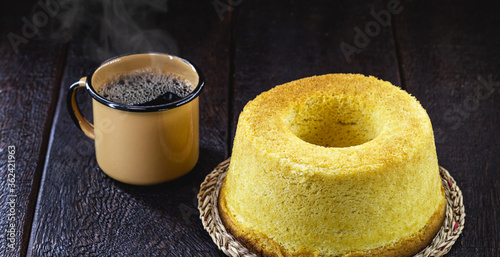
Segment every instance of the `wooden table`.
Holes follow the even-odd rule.
[[[131,1],[125,6],[118,1],[106,5],[95,1],[31,1],[3,1],[0,5],[0,137],[0,256],[223,256],[203,229],[198,216],[196,197],[200,184],[216,165],[229,157],[238,116],[244,105],[258,94],[279,84],[307,76],[329,73],[361,73],[375,76],[401,87],[416,97],[428,112],[434,126],[439,163],[449,170],[464,194],[466,217],[465,230],[447,256],[500,256],[500,165],[500,123],[500,16],[494,2],[452,1],[314,1],[211,0],[207,1],[149,1],[153,7]],[[96,163],[93,142],[81,133],[70,119],[65,103],[67,89],[71,83],[86,75],[107,57],[125,52],[143,50],[168,51],[188,59],[200,67],[206,77],[206,87],[201,96],[200,159],[194,170],[181,179],[151,187],[136,187],[117,182],[102,173]],[[86,115],[91,116],[90,97],[80,93],[79,100]],[[141,35],[149,40],[139,41],[136,35]],[[128,10],[140,11],[129,16]]]

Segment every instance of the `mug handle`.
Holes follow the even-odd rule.
[[[71,85],[67,94],[67,107],[73,121],[79,129],[83,131],[85,135],[92,139],[95,139],[94,127],[93,124],[88,121],[81,113],[76,100],[76,89],[82,87],[86,87],[86,77],[82,77],[79,81],[76,82]]]

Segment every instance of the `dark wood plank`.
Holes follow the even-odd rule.
[[[1,156],[0,161],[0,228],[2,232],[0,236],[0,256],[24,256],[27,251],[29,237],[42,173],[60,84],[66,51],[63,44],[41,40],[38,34],[33,34],[32,38],[25,38],[23,31],[23,24],[22,17],[30,18],[33,13],[31,9],[34,3],[28,1],[24,3],[2,3],[0,10],[1,23],[0,30],[0,149]]]
[[[500,247],[499,243],[500,225],[498,214],[500,207],[499,143],[500,111],[500,90],[498,72],[500,65],[500,50],[498,46],[500,36],[497,32],[500,25],[500,17],[492,4],[481,4],[465,1],[414,1],[404,3],[404,11],[395,18],[396,40],[399,46],[402,61],[404,82],[408,91],[416,96],[429,113],[436,133],[437,149],[440,164],[449,170],[463,192],[466,216],[465,228],[462,235],[447,256],[500,256]]]
[[[223,256],[202,227],[196,201],[199,186],[209,172],[220,162],[227,158],[227,92],[229,77],[229,58],[230,20],[229,13],[224,14],[225,19],[221,21],[209,1],[168,1],[168,10],[156,20],[156,27],[168,32],[176,42],[177,54],[191,61],[202,70],[206,78],[206,87],[201,96],[200,160],[194,170],[181,179],[151,187],[139,187],[122,184],[109,178],[98,169],[94,155],[93,141],[85,137],[73,124],[66,109],[64,101],[59,102],[57,120],[48,164],[45,170],[31,238],[29,256],[71,256],[80,255],[111,256]],[[68,86],[92,69],[96,62],[89,58],[90,53],[85,51],[83,40],[76,40],[71,44],[64,82],[63,96]],[[90,107],[88,96],[80,99],[82,107],[89,116]]]
[[[372,75],[391,82],[396,85],[400,86],[400,82],[397,59],[390,26],[380,26],[380,31],[372,35],[366,43],[361,44],[362,40],[354,41],[359,27],[363,32],[367,24],[375,20],[370,14],[371,9],[377,11],[386,9],[386,5],[381,1],[368,4],[362,1],[350,1],[345,3],[328,1],[316,1],[312,4],[305,1],[284,1],[245,1],[236,9],[235,32],[235,84],[232,94],[234,100],[231,130],[233,138],[239,114],[246,103],[260,93],[280,84],[304,77],[329,73],[361,73],[367,75]],[[342,42],[358,49],[360,53],[344,54],[345,50],[341,46]]]

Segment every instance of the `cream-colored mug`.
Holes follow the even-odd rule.
[[[69,111],[75,124],[89,137],[95,140],[95,149],[97,162],[101,170],[110,177],[121,182],[137,185],[152,185],[172,180],[182,176],[191,171],[197,162],[199,154],[199,95],[204,85],[204,81],[199,70],[186,60],[172,55],[157,53],[140,53],[120,56],[104,62],[88,76],[71,85],[67,94],[67,103]],[[144,106],[126,105],[115,103],[104,98],[97,93],[100,87],[105,85],[118,76],[146,69],[152,69],[165,74],[175,74],[189,81],[192,86],[192,92],[179,100],[161,105]],[[78,108],[75,92],[79,87],[85,87],[92,98],[93,117],[94,125],[85,119]]]

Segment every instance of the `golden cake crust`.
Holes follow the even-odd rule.
[[[353,74],[330,74],[301,79],[281,85],[261,94],[247,104],[239,117],[230,164],[220,194],[220,211],[224,221],[233,233],[253,249],[263,254],[280,253],[290,256],[298,255],[325,256],[402,256],[406,253],[412,253],[426,245],[441,225],[445,203],[431,122],[426,112],[416,99],[399,88],[376,78]]]
[[[291,253],[281,248],[278,244],[268,237],[249,228],[243,228],[231,215],[228,211],[225,202],[225,191],[221,190],[218,203],[218,211],[225,228],[243,244],[248,249],[259,256],[266,257],[279,257],[284,256],[288,257],[303,256],[318,256],[318,253],[308,252],[299,252]],[[349,257],[378,256],[391,257],[405,257],[413,256],[428,245],[438,232],[442,225],[446,212],[446,201],[443,201],[439,207],[426,224],[423,229],[417,232],[412,236],[401,240],[392,245],[364,252],[354,252],[348,253],[342,256]],[[444,197],[444,189],[442,192]]]

